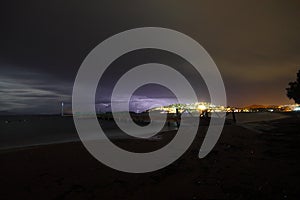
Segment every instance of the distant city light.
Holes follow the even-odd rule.
[[[158,110],[164,113],[176,113],[176,109],[180,112],[185,112],[183,111],[188,110],[190,112],[198,112],[203,113],[204,111],[211,112],[283,112],[300,111],[300,105],[298,104],[283,105],[275,106],[276,105],[270,106],[256,105],[250,106],[243,108],[230,107],[226,107],[218,105],[214,105],[207,102],[195,102],[197,103],[187,104],[174,104],[167,106],[159,107],[151,109],[150,111]]]
[[[176,109],[177,110],[180,112],[188,111],[192,113],[193,112],[199,112],[201,113],[205,111],[210,112],[227,112],[232,109],[223,106],[219,106],[215,105],[205,102],[195,102],[197,103],[187,104],[174,104],[167,106],[154,108],[149,111],[153,111],[158,110],[165,113],[176,113]]]

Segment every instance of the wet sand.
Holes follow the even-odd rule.
[[[240,126],[229,124],[225,126],[220,139],[212,152],[202,160],[197,157],[200,146],[207,127],[202,125],[196,139],[187,152],[176,162],[165,168],[154,172],[143,174],[131,174],[116,171],[98,162],[87,152],[80,142],[39,146],[28,148],[0,151],[0,199],[7,199],[299,199],[300,193],[300,133],[300,118],[294,117],[260,123],[273,128],[263,130],[259,132],[253,131]],[[115,143],[122,147],[133,151],[142,152],[152,150],[164,145],[173,137],[176,131],[161,133],[163,140],[115,140]]]

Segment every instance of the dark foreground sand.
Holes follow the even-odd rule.
[[[260,123],[268,125],[268,129],[258,132],[252,131],[236,125],[226,125],[218,143],[212,152],[205,159],[199,159],[197,156],[206,127],[201,127],[197,138],[191,147],[178,161],[163,169],[155,172],[143,174],[131,174],[116,171],[105,166],[93,158],[79,142],[36,147],[29,149],[0,151],[0,199],[141,199],[300,199],[300,118],[295,117]],[[140,152],[146,151],[164,145],[176,132],[163,133],[163,141],[124,140],[116,141],[117,144],[125,148]]]

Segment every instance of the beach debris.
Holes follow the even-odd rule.
[[[226,150],[230,149],[232,146],[230,144],[226,144],[225,149]]]
[[[160,135],[155,135],[157,136],[153,136],[149,138],[146,138],[151,141],[157,141],[162,140],[162,136]]]
[[[198,185],[200,185],[204,183],[200,180],[198,181],[197,182]]]
[[[264,187],[265,188],[269,183],[268,181],[264,182],[258,189],[260,191],[262,191]]]

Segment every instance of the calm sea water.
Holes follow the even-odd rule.
[[[8,149],[20,147],[24,147],[40,145],[60,143],[70,142],[75,141],[80,141],[76,130],[74,124],[72,117],[48,116],[2,116],[0,119],[0,149]],[[236,113],[237,124],[242,124],[252,122],[259,122],[279,119],[287,117],[287,115],[280,113]],[[127,135],[121,134],[112,121],[101,121],[101,126],[105,131],[110,138],[129,138]],[[162,131],[176,130],[177,128],[175,124],[171,124],[171,127],[165,126]],[[233,115],[228,115],[227,118],[231,119]]]

